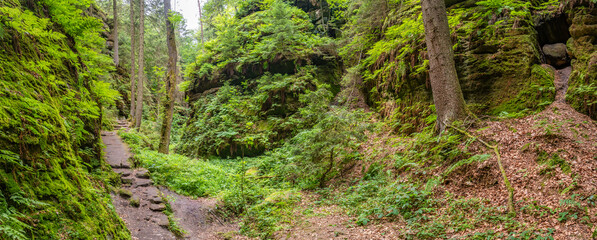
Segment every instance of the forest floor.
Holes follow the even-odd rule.
[[[427,214],[430,219],[444,219],[422,222],[427,225],[436,224],[448,228],[450,221],[459,221],[464,225],[471,224],[465,230],[443,229],[442,234],[430,238],[468,239],[474,236],[493,236],[499,239],[511,237],[515,239],[548,239],[539,236],[550,236],[554,239],[596,239],[597,206],[597,123],[587,116],[576,111],[564,101],[571,67],[554,71],[556,94],[554,102],[540,113],[522,118],[483,121],[465,130],[491,144],[497,144],[506,173],[514,189],[515,216],[507,215],[506,207],[508,195],[493,152],[477,141],[469,145],[463,143],[459,146],[475,154],[492,154],[491,158],[483,162],[469,164],[448,175],[431,196],[442,203],[435,206],[434,213]],[[348,215],[348,210],[335,204],[320,204],[326,197],[312,193],[305,193],[302,201],[295,212],[295,220],[284,230],[279,231],[275,237],[279,239],[392,239],[419,238],[404,219],[387,221],[382,218],[364,226],[356,226],[356,218]],[[464,218],[455,215],[454,202],[464,203],[473,202],[482,198],[480,208],[465,209]],[[386,139],[371,140],[376,143],[393,141]],[[478,214],[483,211],[493,212],[494,216]],[[389,153],[400,150],[387,146]],[[432,174],[440,175],[444,168]],[[492,218],[503,218],[492,222]]]
[[[126,224],[133,239],[146,240],[185,239],[197,240],[204,239],[228,239],[238,231],[238,225],[222,219],[219,215],[215,213],[216,201],[204,198],[194,199],[177,194],[164,187],[154,185],[147,170],[142,168],[134,168],[130,159],[131,154],[128,148],[122,141],[115,131],[101,133],[105,146],[106,160],[113,170],[121,176],[122,186],[111,193],[114,206],[117,212]],[[115,129],[126,128],[126,122],[119,122]],[[242,239],[238,235],[235,239]]]
[[[330,188],[318,191],[303,191],[301,201],[293,207],[289,219],[278,224],[279,230],[271,237],[278,239],[513,239],[595,239],[597,231],[597,149],[597,123],[587,116],[577,112],[564,101],[570,67],[555,71],[556,100],[542,112],[522,118],[510,119],[491,119],[478,122],[465,130],[475,137],[498,147],[506,174],[514,189],[515,215],[509,214],[506,208],[508,195],[493,151],[479,142],[470,139],[461,143],[457,148],[464,149],[472,155],[491,155],[484,161],[467,163],[444,176],[451,163],[424,173],[430,176],[441,176],[441,182],[427,198],[432,199],[421,218],[381,217],[361,225],[350,207],[342,206],[340,199],[346,197],[345,193],[355,182],[345,184],[350,180],[333,182]],[[116,172],[121,174],[124,186],[113,194],[115,208],[126,223],[135,239],[176,239],[170,230],[183,229],[185,239],[250,239],[238,234],[239,226],[223,220],[213,213],[217,203],[212,199],[193,199],[179,195],[163,187],[153,186],[145,169],[132,169],[128,160],[130,153],[115,132],[107,132],[104,137],[107,160]],[[416,141],[411,137],[397,137],[390,134],[371,134],[366,148],[384,149],[376,152],[387,157],[404,150],[401,143]],[[362,163],[346,175],[351,179],[361,179],[371,163]],[[397,172],[388,162],[387,167],[402,179],[410,179],[420,173]],[[131,206],[131,199],[139,199],[139,207]]]

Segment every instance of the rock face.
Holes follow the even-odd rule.
[[[568,19],[571,19],[571,23],[570,30],[572,37],[567,44],[572,59],[571,63],[573,70],[569,82],[569,88],[566,94],[566,102],[578,111],[588,115],[593,119],[597,119],[597,94],[593,94],[597,81],[597,8],[584,9],[582,8],[576,8],[570,11]]]
[[[559,68],[566,66],[569,64],[569,59],[568,57],[566,45],[562,43],[557,43],[555,44],[548,44],[544,45],[542,49],[548,64],[553,66]]]

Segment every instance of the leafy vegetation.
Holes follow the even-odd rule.
[[[153,181],[186,196],[217,198],[221,215],[240,218],[240,234],[267,240],[290,228],[312,208],[338,206],[351,220],[347,224],[361,226],[391,222],[401,228],[401,239],[553,239],[560,230],[544,226],[578,225],[597,236],[594,223],[595,195],[589,194],[577,166],[579,157],[564,149],[552,151],[534,142],[527,142],[520,152],[522,158],[534,158],[529,168],[511,170],[523,164],[507,166],[519,182],[529,182],[527,174],[538,179],[536,185],[518,187],[516,191],[537,191],[552,198],[548,205],[518,192],[515,204],[518,217],[471,190],[480,189],[502,191],[494,154],[478,144],[481,139],[462,131],[437,133],[433,128],[438,122],[428,74],[430,58],[425,42],[421,0],[246,0],[211,0],[204,3],[201,22],[206,26],[201,40],[197,31],[187,30],[184,17],[174,11],[167,15],[174,24],[180,48],[180,76],[172,126],[171,154],[157,153],[160,123],[165,116],[165,68],[167,61],[163,1],[147,1],[145,32],[145,77],[143,125],[137,129],[119,132],[134,154],[135,165],[150,170]],[[0,239],[130,239],[130,234],[115,212],[107,191],[120,180],[102,160],[101,129],[111,129],[116,119],[128,116],[131,87],[126,69],[132,64],[125,58],[115,67],[110,57],[110,43],[118,36],[121,56],[130,56],[133,33],[124,31],[115,37],[110,31],[116,24],[140,27],[129,15],[113,20],[101,9],[111,9],[112,0],[51,0],[29,1],[5,0],[0,3],[0,185]],[[519,0],[491,0],[473,1],[447,0],[448,21],[459,80],[473,120],[453,125],[480,132],[486,118],[498,119],[501,132],[518,131],[509,126],[522,117],[539,112],[553,103],[556,93],[555,70],[543,65],[544,26],[561,23],[571,35],[565,44],[572,67],[566,100],[571,106],[595,119],[597,112],[597,60],[594,33],[595,1]],[[573,120],[559,123],[544,119],[530,127],[538,134],[517,135],[509,144],[516,145],[519,137],[556,144],[560,141],[581,146],[593,136],[564,126]],[[170,230],[181,238],[185,232],[174,217],[172,206],[166,202]],[[498,141],[483,143],[494,147],[499,155]],[[592,129],[588,120],[575,126]],[[564,138],[568,131],[575,131],[575,139]],[[531,219],[544,220],[550,224],[534,224]],[[316,202],[304,197],[316,195]],[[122,3],[120,9],[133,7]],[[130,205],[142,205],[130,199]]]
[[[106,184],[99,139],[99,129],[103,113],[102,106],[108,106],[117,96],[104,81],[103,75],[110,71],[110,58],[100,53],[104,42],[99,33],[103,24],[89,13],[91,1],[61,1],[41,1],[23,5],[18,1],[3,1],[0,5],[0,27],[4,33],[0,46],[0,68],[3,74],[0,84],[0,141],[2,148],[0,155],[0,238],[19,239],[41,238],[46,239],[129,238],[129,234],[124,225],[111,207],[110,199],[105,188]]]

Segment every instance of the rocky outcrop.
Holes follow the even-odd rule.
[[[571,59],[571,64],[574,68],[569,81],[570,85],[566,97],[566,101],[579,112],[589,115],[592,119],[597,119],[597,8],[592,8],[575,8],[570,11],[569,18],[571,22],[570,30],[572,37],[567,43]]]

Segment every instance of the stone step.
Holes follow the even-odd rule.
[[[114,172],[120,174],[121,177],[126,177],[131,176],[132,172],[130,169],[118,168],[117,169],[113,169]]]
[[[156,204],[160,204],[164,202],[162,198],[160,197],[156,197],[158,196],[152,198],[151,197],[149,201],[152,203]]]
[[[148,179],[150,178],[149,173],[149,171],[145,169],[140,169],[142,170],[138,170],[135,174],[136,177],[139,178],[144,179]]]
[[[135,188],[142,187],[147,187],[152,185],[153,183],[153,181],[149,179],[135,179],[134,186]]]
[[[135,178],[131,176],[129,176],[123,177],[125,176],[121,177],[121,182],[124,184],[132,185],[135,181]]]
[[[156,212],[160,212],[166,209],[166,206],[163,204],[151,204],[149,208],[151,208],[149,209]]]

